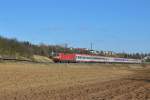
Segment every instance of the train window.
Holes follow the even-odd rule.
[[[77,56],[77,59],[81,59],[81,57],[79,56]]]

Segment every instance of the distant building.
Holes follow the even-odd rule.
[[[96,54],[100,54],[100,51],[92,50],[90,50],[91,53]]]
[[[87,48],[74,48],[77,50],[87,50]]]
[[[111,55],[109,56],[114,55],[116,54],[112,51],[104,51],[104,53],[103,51],[104,55]]]

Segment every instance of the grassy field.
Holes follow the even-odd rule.
[[[119,80],[123,78],[127,78],[131,76],[134,76],[137,70],[145,69],[141,67],[143,66],[137,65],[123,65],[97,64],[42,64],[22,63],[0,63],[0,100],[89,100],[100,100],[98,99],[88,99],[92,96],[85,98],[87,97],[81,89],[87,88],[87,90],[91,91],[90,95],[91,94],[93,89],[101,87],[101,85],[108,84],[109,82],[110,81]],[[81,93],[82,91],[84,96],[79,95],[83,94]],[[149,71],[148,65],[146,69],[148,69]],[[117,82],[120,83],[121,81]],[[94,94],[94,89],[93,92]]]

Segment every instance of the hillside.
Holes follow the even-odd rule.
[[[2,37],[0,37],[0,57],[10,58],[25,59],[30,59],[34,58],[34,55],[38,55],[42,56],[49,57],[52,50],[52,47],[51,46],[47,46],[43,44],[39,45],[35,45],[30,43],[26,41],[19,41],[16,39],[10,39]]]
[[[34,55],[36,55],[48,57],[52,56],[52,52],[55,53],[63,52],[64,53],[71,53],[88,54],[94,54],[90,52],[90,50],[75,48],[72,48],[55,45],[48,45],[42,44],[36,45],[31,43],[27,41],[19,41],[16,39],[11,39],[5,38],[0,36],[0,57],[12,58],[23,59],[21,58],[26,59],[30,59],[31,61],[33,57],[34,59]],[[123,53],[116,53],[115,56],[116,57],[129,58],[140,59],[150,55],[150,54],[136,53],[131,54]],[[103,53],[103,51],[100,53],[96,55],[105,56],[109,56],[111,55],[107,55]]]
[[[34,55],[33,56],[34,61],[38,62],[49,63],[53,62],[52,59],[49,58],[44,56]]]

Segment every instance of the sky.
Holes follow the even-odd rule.
[[[43,43],[53,45],[58,44],[62,45],[67,43],[71,47],[75,47],[90,48],[90,44],[93,43],[93,49],[100,50],[105,50],[117,52],[150,52],[150,45],[149,47],[150,39],[150,0],[0,0],[0,35],[4,37],[11,38],[15,38],[21,41],[28,41],[32,43],[37,44]]]

